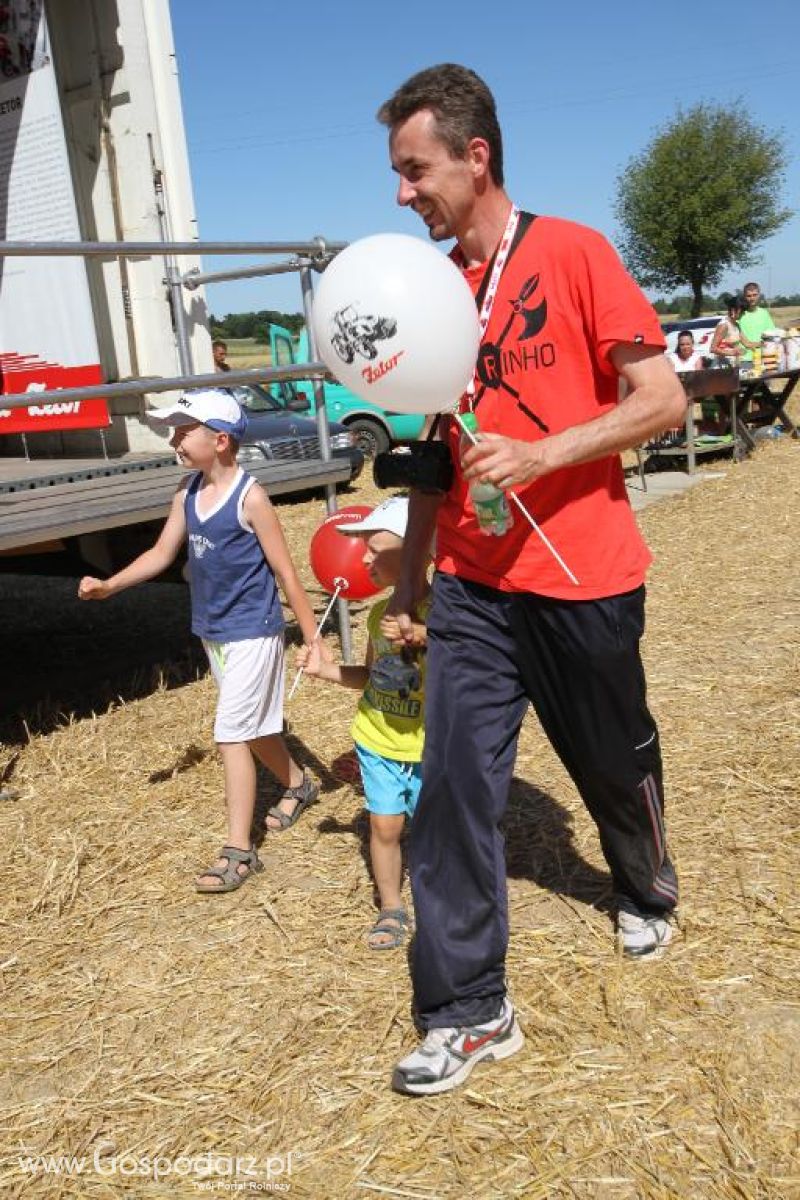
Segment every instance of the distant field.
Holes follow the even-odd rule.
[[[225,339],[228,347],[228,361],[231,367],[242,368],[266,365],[271,365],[271,359],[270,348],[266,344],[257,342],[253,337],[243,339]]]
[[[770,309],[772,315],[776,322],[777,327],[786,329],[791,326],[800,326],[800,306],[792,306],[794,307],[776,308]]]

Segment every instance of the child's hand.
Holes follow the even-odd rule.
[[[79,584],[78,593],[79,598],[83,600],[104,600],[108,598],[109,593],[107,582],[93,577],[86,576],[81,579]]]
[[[316,644],[319,648],[321,661],[327,663],[333,663],[336,661],[336,657],[327,642],[322,638],[316,638]]]
[[[310,646],[305,645],[299,649],[297,657],[297,666],[308,675],[313,676],[319,676],[322,658],[320,642],[317,638]]]

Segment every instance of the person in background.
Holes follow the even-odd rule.
[[[678,336],[676,352],[669,352],[667,355],[677,373],[703,369],[706,365],[706,357],[695,349],[694,336],[690,330],[682,330]],[[706,397],[699,401],[702,412],[702,418],[698,426],[698,433],[720,435],[725,431],[725,422],[719,402],[712,397]],[[669,432],[674,442],[682,442],[686,435],[685,424]]]
[[[639,643],[644,627],[644,578],[651,559],[629,506],[619,454],[678,422],[686,409],[683,389],[664,355],[664,338],[654,311],[603,235],[582,225],[517,209],[504,188],[502,137],[493,96],[483,80],[462,65],[446,63],[422,71],[402,85],[377,113],[389,132],[390,159],[398,180],[396,201],[419,215],[434,242],[457,239],[452,257],[476,297],[484,331],[474,381],[458,406],[479,416],[480,440],[461,453],[459,424],[447,417],[443,434],[453,460],[456,478],[446,496],[412,490],[400,581],[386,611],[413,645],[413,621],[426,587],[425,564],[436,528],[436,569],[429,617],[422,793],[410,828],[409,859],[416,927],[412,956],[415,1014],[425,1040],[395,1066],[394,1089],[413,1095],[435,1095],[459,1086],[482,1060],[503,1060],[523,1047],[523,1038],[505,983],[508,919],[503,822],[521,725],[530,703],[596,823],[613,882],[620,949],[631,958],[657,957],[669,940],[678,888],[664,833],[662,771],[658,729],[647,707]],[[469,490],[481,484],[518,494],[562,558],[558,561],[520,513],[495,537],[481,532]]]
[[[691,370],[697,370],[703,367],[703,356],[695,348],[693,333],[689,330],[681,330],[678,335],[676,351],[667,353],[668,358],[677,372],[680,373]]]
[[[709,352],[711,356],[724,359],[728,365],[737,366],[745,348],[742,342],[742,334],[739,323],[744,307],[744,299],[739,295],[732,295],[727,298],[726,310],[728,314],[718,323],[713,334]]]
[[[227,344],[221,340],[217,339],[212,342],[212,351],[215,371],[220,373],[225,372],[229,372],[231,368],[227,362]]]
[[[760,348],[762,335],[766,331],[774,328],[774,321],[768,309],[763,305],[761,292],[759,284],[755,282],[748,282],[743,289],[744,307],[739,319],[739,325],[743,347],[742,361],[752,361],[754,349]]]

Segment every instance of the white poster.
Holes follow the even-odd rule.
[[[80,232],[57,88],[42,0],[6,0],[0,7],[0,241],[80,241]],[[0,261],[0,390],[7,394],[100,382],[102,378],[85,264],[82,258],[10,257]]]

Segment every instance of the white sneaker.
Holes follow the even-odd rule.
[[[625,957],[657,959],[661,958],[672,937],[672,927],[666,917],[656,917],[646,918],[624,911],[619,911],[617,919],[617,934]]]
[[[477,1063],[483,1060],[497,1061],[510,1056],[522,1048],[524,1039],[511,1004],[506,997],[499,1017],[489,1022],[473,1026],[437,1028],[430,1030],[420,1046],[396,1065],[392,1079],[392,1087],[397,1091],[413,1095],[430,1095],[452,1090],[465,1081]]]

